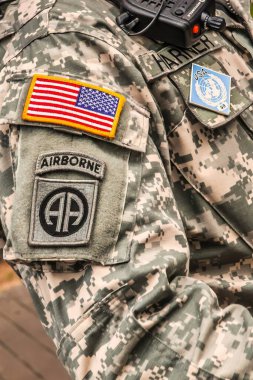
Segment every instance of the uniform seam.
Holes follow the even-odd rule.
[[[133,314],[133,318],[136,322],[141,328],[143,330],[148,334],[158,341],[158,342],[162,344],[177,357],[177,359],[184,361],[182,362],[187,362],[198,370],[202,371],[207,374],[212,376],[214,378],[212,379],[221,380],[228,380],[227,378],[221,377],[217,377],[217,376],[202,368],[196,364],[192,361],[187,359],[184,359],[182,355],[181,355],[175,351],[170,347],[162,340],[160,338],[153,334],[148,330],[147,330],[141,325]]]
[[[129,62],[134,63],[131,56],[127,55],[123,51],[109,43],[106,39],[106,36],[103,38],[99,36],[93,36],[92,34],[87,31],[82,31],[76,28],[75,29],[73,25],[69,30],[66,22],[66,30],[62,31],[57,31],[51,30],[50,32],[50,24],[51,20],[49,20],[49,16],[50,12],[52,9],[52,7],[49,7],[42,10],[42,12],[38,12],[32,19],[27,22],[29,22],[32,20],[41,13],[45,10],[48,9],[47,16],[47,22],[46,33],[41,35],[36,36],[35,38],[26,45],[24,46],[19,50],[18,50],[17,54],[4,63],[3,68],[9,65],[16,58],[20,55],[22,51],[32,44],[35,40],[42,39],[46,38],[51,35],[56,34],[79,33],[82,35],[86,35],[90,37],[92,39],[101,41],[111,48],[115,50],[125,57]],[[129,97],[134,104],[138,107],[149,113],[149,109],[141,104],[135,101],[133,98]],[[134,66],[136,71],[142,76],[142,74],[136,66],[135,64]],[[147,117],[149,116],[145,115],[143,115]]]
[[[82,338],[85,338],[85,333],[76,339],[72,334],[75,330],[77,328],[81,325],[83,321],[87,320],[90,315],[94,313],[98,310],[100,310],[108,315],[115,315],[107,309],[105,306],[117,296],[117,292],[130,285],[124,284],[123,286],[118,289],[112,294],[108,294],[108,300],[104,299],[98,302],[98,304],[93,308],[91,308],[83,318],[81,317],[79,321],[76,322],[76,327],[66,332],[67,337],[63,337],[59,345],[58,353],[60,353],[68,337],[73,342],[82,349],[79,343]],[[204,369],[199,366],[191,360],[185,359],[180,354],[175,351],[170,347],[162,340],[158,337],[150,332],[150,331],[145,329],[139,322],[134,315],[134,313],[131,313],[131,316],[139,328],[143,331],[161,344],[165,346],[177,359],[177,361],[181,361],[184,363],[188,363],[188,366],[193,366],[198,372],[202,371],[209,376],[211,376],[215,380],[229,380],[224,377],[219,377]],[[100,326],[94,318],[93,322],[99,329],[103,326],[102,322]],[[135,331],[134,330],[134,334],[138,336],[142,336]],[[70,348],[71,351],[74,348]]]

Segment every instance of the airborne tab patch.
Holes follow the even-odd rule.
[[[125,97],[115,92],[93,85],[82,82],[60,77],[35,74],[33,78],[31,84],[26,101],[22,117],[24,120],[56,124],[68,126],[94,134],[110,138],[114,138],[119,120],[119,118],[125,102]]]
[[[60,170],[67,171],[73,171],[82,172],[93,176],[100,179],[104,178],[105,167],[105,163],[93,157],[84,154],[72,152],[54,152],[52,153],[41,154],[38,158],[36,166],[36,174],[42,174],[46,173]]]
[[[196,64],[192,64],[192,69],[191,81],[190,90],[190,97],[189,102],[200,107],[213,111],[217,113],[225,115],[229,115],[230,111],[230,104],[231,82],[231,77],[225,74],[217,72],[211,69]]]

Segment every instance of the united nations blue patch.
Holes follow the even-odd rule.
[[[220,114],[229,115],[230,111],[230,104],[231,82],[231,77],[222,73],[217,72],[211,69],[195,64],[193,64],[192,67],[191,83],[190,92],[190,96],[189,103],[202,107]]]

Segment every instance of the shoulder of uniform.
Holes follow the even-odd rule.
[[[31,20],[38,14],[44,10],[49,8],[53,6],[56,0],[29,0],[29,6],[27,6],[27,0],[20,0],[17,2],[10,2],[7,7],[3,8],[2,18],[0,22],[0,39],[17,32],[27,23]]]
[[[247,30],[250,36],[252,41],[253,41],[253,19],[251,15],[250,4],[251,2],[248,0],[222,0],[222,2],[227,10],[228,10],[228,13],[233,14],[235,18],[237,18],[243,25]]]

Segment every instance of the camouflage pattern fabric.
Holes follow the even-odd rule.
[[[0,127],[0,209],[4,257],[21,276],[31,295],[45,330],[55,343],[58,355],[73,379],[181,380],[248,380],[253,379],[253,266],[252,257],[253,235],[252,141],[253,131],[253,85],[252,44],[253,24],[249,14],[249,0],[224,0],[217,2],[219,14],[225,17],[228,26],[223,34],[210,32],[189,50],[183,50],[142,37],[129,38],[114,24],[118,9],[105,0],[31,0],[28,7],[26,0],[19,0],[9,4],[0,26]],[[29,243],[20,234],[14,219],[20,220],[21,231],[31,217],[32,198],[28,202],[26,194],[31,193],[34,185],[37,156],[51,152],[52,146],[66,145],[66,151],[73,151],[84,142],[98,161],[107,149],[115,155],[115,168],[124,155],[130,158],[125,160],[127,178],[120,200],[123,205],[119,222],[113,233],[108,252],[105,238],[101,240],[101,255],[92,255],[92,242],[89,254],[92,258],[76,259],[74,247],[62,247],[64,260],[55,259],[54,250],[43,260],[46,247],[35,247],[27,253],[17,248]],[[121,93],[127,100],[115,139],[110,141],[90,134],[77,134],[72,130],[46,123],[24,121],[21,114],[33,74],[54,75],[87,82]],[[227,117],[188,104],[192,61],[232,76],[231,115]],[[14,205],[24,188],[24,206],[19,214]],[[65,173],[66,181],[80,180],[80,173]],[[59,180],[61,173],[52,173],[46,178]],[[109,216],[104,230],[109,234],[111,221]],[[110,216],[115,204],[107,204],[107,211]],[[38,135],[36,147],[31,141]],[[97,208],[103,195],[101,191]]]

